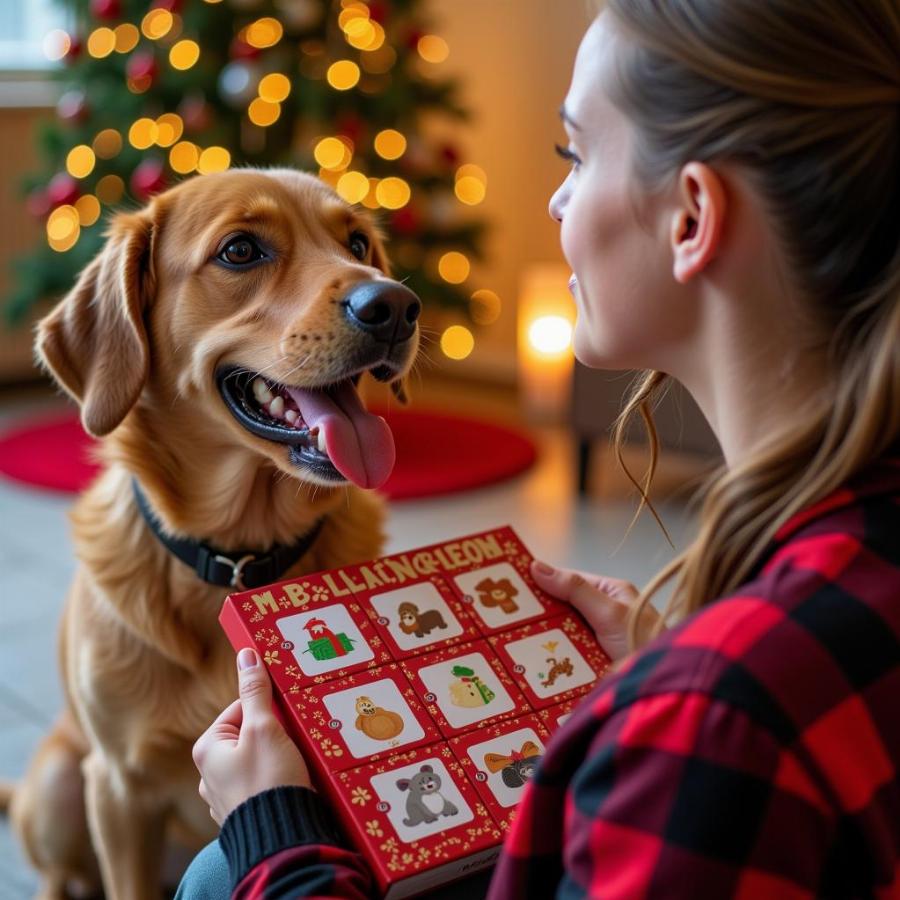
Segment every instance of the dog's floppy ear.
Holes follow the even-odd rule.
[[[37,326],[36,353],[41,363],[80,405],[83,426],[93,436],[102,436],[112,431],[124,418],[136,401],[147,379],[149,364],[148,342],[143,317],[153,286],[151,243],[153,235],[153,216],[148,210],[131,213],[120,213],[113,218],[106,233],[107,241],[100,253],[82,270],[74,287]]]

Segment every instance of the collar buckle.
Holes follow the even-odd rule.
[[[235,561],[228,557],[223,555],[216,555],[214,558],[215,561],[232,567],[232,574],[229,586],[242,590],[246,589],[243,579],[243,568],[250,562],[256,559],[255,554],[248,554]]]

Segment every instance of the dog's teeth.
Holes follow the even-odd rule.
[[[289,424],[294,425],[299,417],[297,412],[289,408],[284,414],[284,418]]]
[[[253,382],[252,386],[254,395],[258,402],[262,404],[268,403],[273,399],[273,395],[266,384],[263,379],[258,377]]]
[[[273,416],[278,417],[283,416],[285,409],[284,401],[282,397],[276,396],[269,405],[269,411]]]
[[[327,453],[326,441],[325,440],[324,430],[319,430],[317,437],[317,447],[319,451],[323,453]]]

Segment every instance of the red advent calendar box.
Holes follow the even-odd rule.
[[[274,683],[279,715],[308,760],[317,788],[326,795],[348,838],[366,859],[384,896],[390,900],[417,895],[494,864],[524,788],[544,753],[548,741],[611,663],[575,610],[543,593],[530,578],[531,555],[509,526],[231,595],[225,601],[219,620],[236,650],[250,645],[259,652]]]

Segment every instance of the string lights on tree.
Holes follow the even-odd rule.
[[[71,12],[72,34],[56,29],[44,39],[45,55],[62,63],[55,74],[62,86],[54,120],[43,125],[38,138],[46,169],[25,179],[26,208],[45,223],[45,239],[31,255],[16,261],[17,287],[5,304],[9,317],[20,318],[38,301],[62,294],[102,245],[105,221],[112,210],[140,206],[156,193],[186,177],[217,172],[234,165],[293,166],[315,172],[349,202],[371,208],[388,233],[396,273],[431,306],[439,305],[460,320],[441,334],[440,346],[449,358],[464,358],[474,345],[470,324],[488,325],[499,316],[500,298],[471,279],[472,262],[481,259],[485,225],[475,209],[485,198],[489,179],[479,166],[464,162],[458,145],[433,134],[426,122],[434,113],[463,123],[469,115],[458,99],[462,86],[443,72],[451,48],[425,19],[420,0],[57,0]]]

